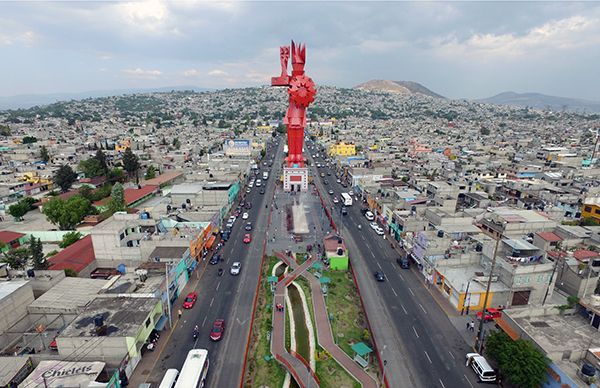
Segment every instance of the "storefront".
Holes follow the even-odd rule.
[[[58,360],[56,361],[42,361],[33,371],[21,384],[21,386],[32,388],[87,387],[90,383],[98,381],[108,383],[110,377],[104,369],[106,363],[102,362],[66,362]]]

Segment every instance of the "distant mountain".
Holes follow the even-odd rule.
[[[0,110],[27,108],[38,105],[46,105],[60,101],[79,100],[89,98],[93,98],[115,96],[127,94],[161,92],[180,91],[189,90],[198,92],[214,90],[212,89],[200,88],[193,86],[176,86],[172,87],[149,88],[108,90],[99,90],[74,93],[33,94],[9,96],[0,96]]]
[[[554,111],[589,112],[600,112],[600,102],[571,98],[552,96],[536,93],[517,93],[509,91],[501,93],[489,98],[477,100],[475,101],[501,105],[509,105],[525,107],[529,107],[537,109],[548,109]]]
[[[408,81],[375,80],[372,80],[353,87],[357,89],[379,91],[384,91],[402,94],[420,94],[437,98],[446,98],[434,92],[422,85],[416,82]]]

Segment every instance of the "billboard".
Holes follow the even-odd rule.
[[[225,141],[224,146],[224,151],[226,156],[250,156],[252,148],[250,140],[244,139],[230,139]]]

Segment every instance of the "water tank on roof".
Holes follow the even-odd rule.
[[[33,278],[35,277],[35,273],[33,269],[28,269],[27,271],[27,275],[29,278]]]
[[[478,252],[482,252],[483,248],[484,247],[480,244],[477,244],[475,248],[475,251]]]
[[[590,364],[585,363],[582,365],[581,372],[582,374],[586,376],[592,377],[595,376],[596,372],[596,371],[595,367]]]
[[[126,272],[126,268],[125,264],[120,264],[117,267],[117,269],[121,274],[125,274]]]
[[[102,327],[104,324],[104,319],[102,315],[98,315],[94,316],[94,325],[97,327]]]
[[[444,231],[442,230],[438,230],[437,235],[440,238],[444,237]]]
[[[170,212],[172,209],[171,205],[167,205],[166,209],[167,207],[167,212]]]
[[[343,249],[341,248],[343,247],[338,247],[337,251],[337,255],[340,256],[342,256],[344,253]]]

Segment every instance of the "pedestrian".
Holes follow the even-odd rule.
[[[470,323],[470,327],[471,331],[475,332],[474,331],[475,325],[475,322],[472,320]]]
[[[466,325],[466,329],[469,330],[470,330],[470,322],[467,322]]]
[[[182,310],[180,309],[178,309],[178,319],[181,319],[182,315]]]

